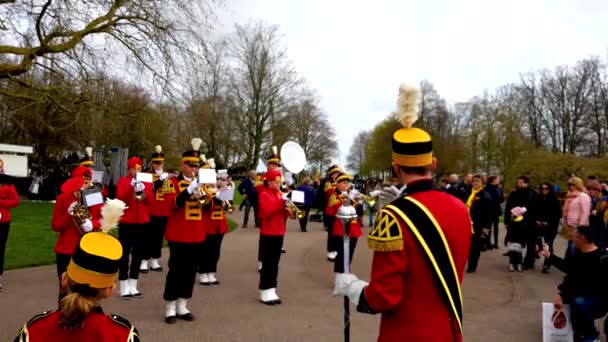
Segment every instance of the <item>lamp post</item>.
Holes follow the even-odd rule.
[[[357,217],[356,209],[352,205],[350,198],[346,197],[343,201],[342,205],[338,210],[335,217],[341,221],[343,228],[343,273],[350,273],[350,225],[353,220],[358,218]],[[344,298],[344,342],[350,342],[350,308],[349,299],[346,295]]]

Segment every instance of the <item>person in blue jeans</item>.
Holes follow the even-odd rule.
[[[548,245],[544,245],[541,255],[550,258],[551,264],[565,273],[564,281],[558,286],[558,294],[554,302],[555,309],[561,309],[563,304],[570,304],[571,316],[575,342],[590,342],[599,340],[599,333],[595,326],[594,321],[604,316],[608,309],[608,255],[606,251],[598,248],[594,243],[593,229],[588,226],[578,226],[575,231],[572,240],[576,249],[573,255],[565,259],[553,255],[549,252]]]
[[[305,177],[302,184],[296,189],[303,192],[304,192],[305,198],[305,202],[302,208],[305,214],[303,218],[299,220],[302,233],[307,231],[307,227],[309,212],[313,205],[314,200],[316,196],[316,191],[311,184],[312,182],[310,177]]]
[[[257,193],[254,187],[254,182],[257,175],[256,171],[253,170],[248,173],[248,177],[243,180],[239,185],[237,190],[243,197],[243,201],[239,207],[239,211],[245,208],[243,224],[242,228],[246,228],[248,226],[248,222],[250,210],[253,206],[254,214],[255,224],[257,228],[259,225],[259,220],[257,216],[258,209],[257,202]]]

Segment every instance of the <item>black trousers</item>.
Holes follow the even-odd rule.
[[[56,266],[58,278],[61,279],[62,274],[66,271],[69,263],[71,259],[71,255],[57,253],[56,256]]]
[[[484,239],[480,230],[479,232],[475,232],[472,236],[472,239],[468,264],[468,270],[472,271],[476,271],[480,257],[482,244],[484,243]]]
[[[282,246],[283,246],[284,236],[282,235],[276,236],[262,235],[260,236],[261,250],[261,257],[263,265],[260,275],[259,289],[264,290],[277,287],[277,279]]]
[[[491,223],[491,227],[493,227],[494,242],[492,244],[492,240],[490,236],[489,241],[492,247],[493,246],[498,247],[499,235],[499,222],[500,216],[496,216],[492,219]]]
[[[5,254],[7,241],[9,232],[10,225],[10,221],[5,223],[0,223],[0,275],[2,275],[4,271]]]
[[[324,215],[328,236],[327,237],[327,252],[333,252],[338,250],[337,246],[335,246],[335,241],[333,234],[333,230],[334,222],[336,218],[333,216],[326,216]]]
[[[197,269],[198,273],[213,273],[217,272],[217,264],[219,260],[221,252],[221,247],[224,236],[224,234],[212,234],[210,235],[206,235],[206,239],[203,244],[202,250]]]
[[[307,226],[309,213],[311,208],[309,207],[305,207],[301,209],[304,211],[305,215],[303,218],[299,220],[301,231],[307,231]]]
[[[553,253],[553,246],[555,237],[551,238],[553,239],[546,239],[545,242],[549,247],[549,250],[552,255]],[[548,269],[552,266],[551,265],[550,258],[544,258],[544,261],[543,268]]]
[[[344,241],[344,237],[335,237],[335,245],[340,247],[337,250],[338,253],[335,260],[334,265],[334,273],[344,273],[344,246],[343,248]],[[357,243],[358,238],[350,238],[349,251],[349,258],[350,256],[349,265],[353,262],[352,261]]]
[[[258,216],[259,203],[257,200],[252,202],[252,206],[254,210],[255,227],[260,227],[260,220]]]
[[[244,213],[243,220],[243,224],[245,227],[248,223],[249,219],[249,215],[251,210],[253,206],[251,201],[248,199],[244,199],[239,208],[241,211],[243,207],[245,208]],[[256,216],[256,212],[254,210],[254,217]],[[255,221],[257,222],[257,218]]]
[[[147,260],[151,258],[159,259],[161,256],[165,232],[168,220],[168,217],[155,216],[151,216],[146,232],[141,235],[142,240],[143,238],[142,255],[142,259]]]
[[[541,241],[542,240],[538,237],[534,236],[533,237],[529,237],[527,243],[526,241],[527,248],[523,263],[524,267],[529,268],[533,268],[535,263],[535,261],[538,255],[536,249],[536,247],[542,248]]]
[[[145,249],[145,240],[144,236],[149,233],[148,228],[148,224],[128,224],[122,223],[119,228],[119,239],[123,249],[123,253],[120,264],[119,280],[138,279],[140,269],[140,265],[143,258],[143,252]]]
[[[173,301],[179,298],[190,299],[192,295],[196,277],[197,264],[204,247],[204,242],[196,243],[187,243],[169,242],[169,246],[170,254],[168,262],[168,270],[163,298],[167,301]]]

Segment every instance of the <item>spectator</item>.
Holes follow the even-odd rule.
[[[575,251],[571,257],[563,259],[549,253],[548,246],[544,246],[541,255],[549,258],[552,264],[566,274],[563,281],[558,287],[559,292],[554,302],[555,309],[561,309],[564,304],[570,304],[572,325],[574,333],[574,341],[599,341],[599,334],[595,327],[594,320],[603,317],[606,313],[608,303],[606,290],[608,286],[608,256],[606,251],[598,248],[593,242],[593,229],[588,226],[578,225],[572,233],[572,242],[575,247]]]
[[[378,204],[377,198],[375,201],[371,201],[367,203],[367,204],[369,211],[369,222],[368,222],[370,227],[373,227],[374,223],[375,213],[381,208],[378,208]],[[370,193],[377,191],[381,191],[382,189],[380,186],[378,181],[374,180],[370,180],[369,182],[368,180],[368,186],[366,190],[367,195],[373,197]],[[360,226],[364,226],[362,221]]]
[[[511,223],[511,210],[516,207],[521,207],[526,208],[526,212],[523,216],[525,221],[526,227],[532,227],[531,212],[529,209],[536,199],[537,194],[529,186],[530,182],[528,176],[521,176],[517,178],[516,189],[509,194],[505,208],[504,219],[505,228],[508,230]],[[535,237],[530,236],[526,244],[526,254],[523,265],[524,269],[533,268],[536,257],[535,249],[536,243]]]
[[[4,262],[5,252],[11,221],[11,215],[10,210],[18,206],[19,204],[19,198],[14,185],[14,178],[4,174],[4,163],[0,158],[0,292],[2,289],[2,277],[4,269]]]
[[[589,224],[594,233],[595,243],[599,248],[604,249],[606,248],[606,233],[607,223],[605,214],[608,207],[608,198],[602,194],[602,185],[596,180],[592,180],[587,182],[586,188],[592,202]]]
[[[572,177],[568,182],[568,194],[563,209],[564,225],[560,233],[564,238],[568,240],[568,248],[566,252],[566,256],[574,254],[574,246],[572,241],[574,232],[577,226],[588,226],[591,212],[591,199],[585,191],[582,180],[577,177]]]
[[[244,206],[245,208],[243,225],[242,228],[247,228],[250,210],[253,206],[254,210],[254,215],[255,225],[258,226],[259,224],[257,212],[258,212],[257,201],[257,192],[255,191],[254,184],[257,175],[256,171],[252,170],[248,172],[248,177],[243,180],[239,185],[237,191],[243,196],[243,200],[239,208],[240,212]]]
[[[537,231],[537,235],[544,237],[545,244],[549,246],[550,253],[553,253],[553,243],[557,234],[559,222],[562,216],[561,204],[553,191],[553,186],[549,183],[542,183],[540,194],[533,204],[532,208],[533,219],[532,217],[533,226]],[[549,259],[545,259],[542,272],[544,273],[548,273],[550,266]]]
[[[527,209],[523,207],[516,207],[510,210],[511,219],[511,223],[509,226],[506,238],[508,242],[507,244],[508,250],[507,254],[509,257],[509,271],[513,272],[516,270],[521,273],[522,269],[523,250],[526,245],[528,237],[528,227],[523,215],[527,212]]]
[[[502,210],[501,205],[504,200],[504,195],[502,189],[498,186],[500,179],[496,176],[489,176],[485,189],[485,190],[490,196],[492,201],[492,205],[491,230],[493,227],[493,235],[490,231],[489,244],[490,242],[490,248],[498,249],[499,233],[499,219],[502,214]],[[494,241],[492,244],[491,238],[492,234],[494,237]]]
[[[448,178],[448,184],[446,185],[446,189],[445,191],[449,194],[460,199],[461,201],[466,202],[466,197],[468,193],[468,189],[465,190],[458,182],[458,176],[455,174],[450,174]]]
[[[305,197],[305,201],[302,209],[305,213],[304,217],[299,220],[300,226],[302,232],[307,232],[307,226],[309,214],[316,196],[316,192],[311,183],[311,178],[306,176],[303,180],[303,184],[302,184],[296,189],[303,192]]]
[[[490,196],[483,188],[481,176],[477,175],[472,178],[472,187],[470,192],[466,201],[466,205],[469,209],[471,218],[473,225],[474,234],[472,236],[472,240],[468,264],[467,273],[474,273],[476,270],[481,252],[486,244],[489,235],[492,213],[492,201]]]

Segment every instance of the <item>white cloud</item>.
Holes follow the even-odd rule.
[[[261,19],[281,26],[289,55],[299,72],[306,77],[322,98],[322,103],[337,130],[343,162],[354,136],[362,129],[369,129],[393,110],[398,87],[401,82],[417,83],[424,78],[430,80],[448,101],[463,101],[487,89],[491,90],[505,83],[517,81],[520,73],[563,64],[571,64],[590,55],[606,55],[608,44],[608,26],[601,24],[608,13],[608,2],[600,0],[505,0],[349,1],[342,0],[320,1],[239,0],[228,4],[230,8],[221,17],[225,30],[229,31],[235,22]]]

